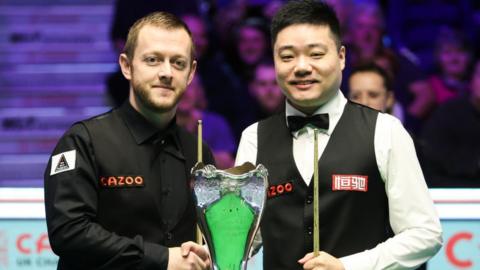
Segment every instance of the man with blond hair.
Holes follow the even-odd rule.
[[[130,30],[124,51],[119,58],[122,73],[130,82],[129,99],[122,106],[104,114],[74,124],[59,141],[45,170],[45,196],[46,216],[50,242],[53,250],[59,257],[58,269],[207,269],[211,266],[209,256],[203,247],[194,243],[196,218],[190,183],[190,171],[196,160],[196,138],[176,125],[175,117],[177,104],[194,75],[196,64],[191,34],[186,25],[175,16],[164,12],[156,12],[138,20]],[[213,164],[213,158],[208,147],[204,146],[204,162]]]

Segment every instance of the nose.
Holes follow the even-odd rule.
[[[302,77],[306,76],[311,74],[312,70],[312,68],[308,60],[303,56],[299,56],[295,66],[294,71],[295,76]]]
[[[161,65],[160,66],[158,74],[159,77],[162,82],[170,82],[172,78],[172,69],[171,64],[167,61],[166,61]]]
[[[365,95],[360,95],[358,101],[359,103],[363,105],[370,106],[368,97]]]

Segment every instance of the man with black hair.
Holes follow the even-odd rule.
[[[395,101],[390,78],[386,71],[374,63],[368,63],[356,67],[352,71],[348,80],[350,90],[348,94],[350,100],[383,112],[391,113]]]
[[[332,8],[322,2],[310,1],[290,1],[273,17],[271,29],[274,58],[277,80],[287,100],[284,111],[250,126],[243,132],[236,163],[240,164],[246,161],[265,165],[269,172],[269,192],[261,226],[261,234],[263,239],[264,269],[286,270],[299,269],[344,269],[348,270],[397,269],[414,269],[434,255],[442,246],[441,227],[421,171],[411,138],[397,119],[367,107],[348,101],[339,89],[345,64],[345,47],[342,46],[338,20]],[[319,130],[318,150],[319,184],[320,252],[316,257],[312,254],[313,242],[313,142],[314,128]]]

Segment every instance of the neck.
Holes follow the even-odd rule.
[[[289,104],[299,111],[309,116],[313,114],[318,108],[322,106],[323,105],[308,107],[304,107],[293,103],[288,100]]]
[[[316,100],[311,106],[306,105],[306,106],[298,104],[296,104],[290,100],[288,98],[287,101],[288,103],[295,108],[301,112],[309,116],[314,114],[317,110],[335,97],[339,90],[335,91],[333,91],[327,95],[327,96],[320,100]]]
[[[145,117],[152,124],[159,129],[165,129],[175,116],[176,111],[176,107],[168,111],[161,112],[153,110],[143,104],[134,97],[135,96],[130,94],[129,101],[133,108]]]

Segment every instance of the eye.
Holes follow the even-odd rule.
[[[149,65],[153,65],[157,64],[160,60],[157,58],[159,57],[149,56],[144,58],[144,62],[145,62]]]
[[[286,62],[291,61],[294,57],[293,55],[289,54],[283,54],[279,56],[282,61]]]
[[[357,94],[351,94],[350,97],[350,99],[355,101],[359,99],[359,95]]]
[[[182,70],[187,66],[187,62],[186,61],[181,59],[178,59],[173,61],[173,64],[177,69]]]
[[[325,54],[326,53],[318,52],[312,52],[310,55],[311,57],[315,59],[319,59],[323,57]]]

